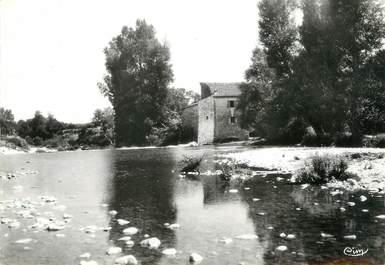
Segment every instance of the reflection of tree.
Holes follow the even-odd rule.
[[[383,264],[385,259],[383,249],[383,245],[385,241],[385,227],[374,221],[374,216],[378,215],[383,209],[383,202],[377,198],[371,198],[366,202],[360,202],[358,198],[361,194],[345,194],[332,197],[328,188],[323,190],[318,187],[309,187],[304,190],[297,186],[282,184],[273,178],[259,178],[245,182],[244,186],[251,187],[250,191],[242,193],[242,197],[249,205],[249,215],[256,227],[256,232],[265,246],[265,258],[266,264],[291,264],[304,261],[317,264],[326,264],[325,261],[335,264],[343,259],[350,259],[343,254],[343,250],[346,246],[368,249],[370,251],[364,256],[366,264]],[[280,233],[293,234],[297,237],[293,239],[287,239],[279,237]],[[288,251],[280,253],[275,248],[281,245],[288,246]],[[357,240],[344,239],[344,235],[357,235]],[[321,232],[333,235],[333,238],[321,238]],[[357,206],[351,207],[345,203],[349,201],[355,201]],[[361,212],[363,208],[371,209],[369,213]],[[345,212],[340,211],[340,207],[346,208]],[[253,201],[253,198],[259,198],[259,201]],[[272,225],[275,229],[267,229]],[[262,211],[266,215],[259,215]]]
[[[175,178],[171,172],[175,164],[166,149],[154,151],[152,150],[146,150],[120,151],[116,157],[114,164],[115,168],[115,173],[112,179],[109,202],[109,210],[115,210],[119,213],[111,219],[110,224],[112,228],[110,232],[110,239],[117,245],[124,249],[125,243],[117,240],[123,236],[122,231],[126,226],[120,226],[115,220],[119,218],[131,221],[128,226],[136,226],[140,231],[137,235],[132,236],[135,246],[127,253],[134,254],[142,264],[154,264],[158,263],[161,255],[159,251],[149,250],[141,247],[139,244],[142,239],[144,234],[157,237],[161,240],[162,246],[173,247],[175,244],[175,237],[174,232],[164,227],[164,222],[173,223],[176,219],[176,210],[174,200],[174,180]]]

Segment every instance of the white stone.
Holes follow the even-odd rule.
[[[343,237],[346,239],[355,240],[356,239],[356,235],[347,235]]]
[[[334,237],[333,235],[325,233],[322,232],[321,235],[321,237],[325,238],[329,238]]]
[[[202,263],[203,257],[197,253],[192,253],[191,255],[190,253],[189,261],[192,263],[199,264],[201,261]]]
[[[132,255],[127,255],[125,256],[120,257],[116,259],[115,260],[115,264],[123,265],[127,264],[131,265],[135,265],[139,263],[138,262],[136,258]]]
[[[135,243],[133,242],[135,241],[129,240],[125,242],[126,246],[129,247],[133,247]]]
[[[66,227],[63,225],[57,224],[55,223],[51,223],[53,224],[49,224],[47,228],[48,231],[57,231],[62,230]]]
[[[367,209],[362,209],[362,212],[369,212],[369,210]]]
[[[130,223],[129,221],[122,219],[117,219],[118,224],[121,225],[126,225]]]
[[[84,253],[80,255],[79,254],[79,258],[84,258],[88,259],[92,256],[91,255],[89,252],[85,252],[87,253]]]
[[[297,237],[293,234],[288,234],[286,238],[289,239],[293,239]]]
[[[255,201],[259,201],[261,199],[257,198],[253,198],[252,200]]]
[[[58,238],[64,238],[67,236],[64,234],[59,233],[59,234],[54,235]]]
[[[168,227],[168,228],[173,230],[176,229],[180,228],[180,225],[176,223],[172,224],[171,223]]]
[[[282,238],[286,238],[287,235],[285,233],[281,233],[279,236]]]
[[[343,212],[347,210],[343,207],[340,207],[340,211]]]
[[[360,198],[361,201],[363,202],[367,200],[367,197],[363,195],[361,195]]]
[[[230,188],[229,193],[238,193],[238,190],[236,189],[231,189]]]
[[[127,241],[131,240],[131,237],[129,236],[125,236],[120,238],[119,237],[118,241]]]
[[[123,230],[123,232],[124,234],[129,235],[136,235],[134,234],[138,233],[138,229],[135,227],[129,227]]]
[[[385,219],[385,215],[379,215],[374,218],[382,219]]]
[[[140,243],[142,247],[146,247],[150,249],[156,249],[161,245],[161,241],[157,238],[155,237],[151,237],[153,238],[149,238],[142,241]]]
[[[288,250],[287,246],[282,245],[277,247],[276,246],[276,250],[280,251],[284,251]]]
[[[119,247],[111,247],[106,251],[107,255],[113,255],[118,254],[122,252],[122,249]]]
[[[347,202],[348,205],[352,207],[356,205],[355,204],[354,202]]]
[[[112,217],[113,216],[117,215],[118,212],[114,210],[110,210],[112,211],[109,211],[109,213]]]
[[[178,253],[177,252],[175,248],[167,248],[166,250],[165,248],[162,252],[163,255],[170,256],[174,256]]]

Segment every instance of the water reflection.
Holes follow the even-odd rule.
[[[267,247],[264,254],[264,258],[267,264],[303,264],[303,262],[314,264],[348,264],[355,262],[362,264],[384,264],[384,235],[385,229],[384,225],[376,221],[374,217],[382,212],[384,206],[381,198],[374,197],[366,193],[359,192],[334,196],[330,196],[330,190],[317,187],[303,188],[280,183],[273,178],[259,178],[245,182],[245,186],[251,187],[250,192],[243,192],[243,198],[249,205],[249,215],[253,220],[256,231],[262,241],[266,243]],[[344,255],[343,251],[345,247],[351,247],[369,249],[368,253],[362,258],[350,258]],[[281,253],[275,249],[282,244],[288,247],[288,251]],[[280,233],[296,235],[293,239],[283,238]],[[363,194],[369,198],[367,202],[361,202],[358,197]],[[356,235],[356,240],[343,238],[348,235]],[[348,201],[355,202],[355,206],[348,206]],[[363,212],[362,209],[370,209],[370,212]],[[252,198],[259,198],[259,202]],[[323,238],[320,233],[326,234]],[[258,213],[265,212],[263,216]]]
[[[175,177],[172,171],[175,165],[172,155],[168,150],[164,149],[161,153],[155,153],[149,150],[141,152],[122,152],[115,157],[114,166],[114,171],[108,203],[109,204],[108,211],[114,210],[119,213],[111,219],[110,224],[111,228],[109,238],[113,241],[115,245],[121,247],[126,254],[133,253],[142,264],[157,264],[161,256],[160,251],[149,250],[140,246],[140,241],[144,239],[144,235],[147,234],[152,237],[156,237],[161,240],[163,246],[173,247],[175,244],[175,235],[173,231],[165,227],[163,223],[175,223],[177,212],[174,197],[174,188]],[[133,236],[132,239],[136,244],[132,247],[126,247],[125,242],[117,240],[123,236],[122,229],[131,226],[139,228],[139,233]],[[116,221],[118,218],[129,220],[130,224],[123,226],[119,225]]]

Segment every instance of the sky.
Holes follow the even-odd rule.
[[[199,82],[238,82],[243,80],[244,72],[250,64],[251,53],[257,44],[257,0],[69,0],[0,0],[0,106],[13,110],[16,120],[31,118],[37,109],[46,114],[51,113],[59,120],[66,122],[82,123],[90,121],[95,109],[110,106],[108,100],[101,95],[97,87],[97,82],[102,81],[105,71],[103,50],[113,37],[119,34],[123,24],[133,28],[137,19],[144,19],[155,27],[158,39],[169,44],[174,75],[173,87],[181,87],[199,92]]]

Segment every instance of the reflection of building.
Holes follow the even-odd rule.
[[[241,93],[239,87],[239,83],[201,83],[201,100],[185,109],[183,116],[186,123],[188,123],[196,128],[198,141],[199,144],[209,144],[214,142],[232,139],[245,140],[248,136],[248,132],[241,129],[238,122],[239,114],[236,109],[238,98]]]

